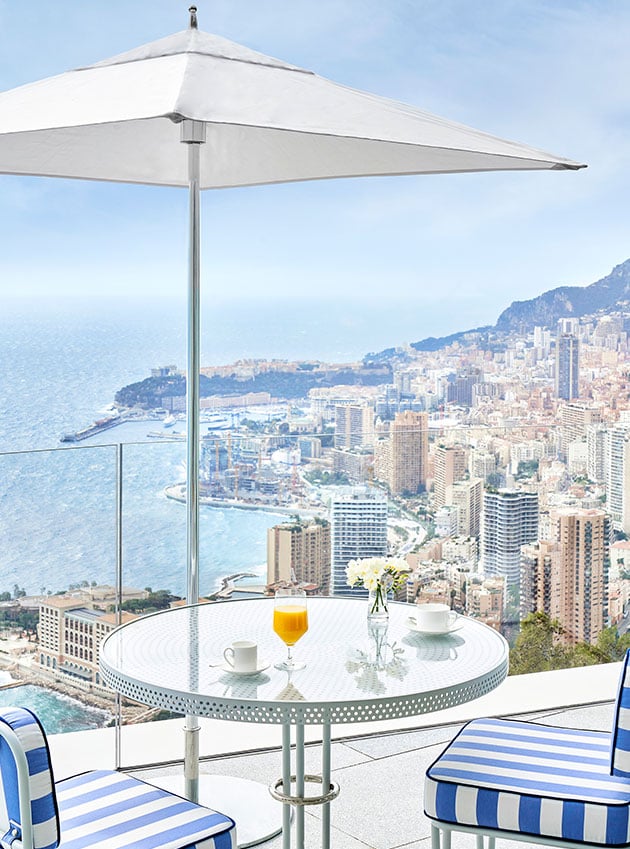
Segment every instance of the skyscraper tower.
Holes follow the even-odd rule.
[[[459,481],[447,488],[446,503],[457,507],[458,513],[458,535],[463,536],[478,537],[480,532],[480,523],[483,487],[483,481],[479,478],[474,478],[470,480]]]
[[[355,487],[342,489],[333,498],[331,505],[331,549],[332,571],[332,591],[334,595],[356,596],[365,594],[364,590],[348,587],[346,577],[346,566],[350,560],[387,555],[387,499],[383,492],[373,487]]]
[[[508,585],[519,584],[520,578],[521,546],[536,540],[538,532],[538,494],[518,490],[502,489],[484,492],[484,500],[481,536],[481,565],[486,576],[501,576],[505,578]]]
[[[315,584],[324,595],[330,593],[331,561],[331,528],[328,522],[307,522],[293,521],[274,526],[267,531],[267,584],[296,581],[300,583]]]
[[[606,509],[612,520],[614,529],[628,533],[630,530],[630,423],[620,422],[609,429],[607,436],[606,467]]]
[[[374,407],[368,404],[348,404],[335,406],[335,426],[334,447],[348,450],[373,445],[374,439]]]
[[[393,494],[415,494],[426,486],[428,455],[428,415],[424,412],[405,411],[396,414],[390,430],[390,471],[388,483]]]
[[[446,496],[448,487],[465,477],[467,458],[465,448],[458,446],[452,446],[436,445],[433,452],[434,462],[434,505],[438,508],[447,504]]]
[[[552,619],[560,619],[560,606],[562,599],[560,589],[562,577],[562,547],[558,542],[549,540],[540,541],[524,545],[521,549],[520,610],[521,620],[531,613],[543,612]]]
[[[577,337],[568,333],[562,333],[556,339],[556,354],[555,385],[557,398],[566,400],[577,399],[579,395],[579,342]]]
[[[609,559],[609,518],[603,510],[595,509],[590,510],[566,508],[553,511],[550,515],[552,530],[562,549],[562,565],[559,580],[554,582],[552,593],[557,594],[556,614],[565,631],[565,641],[572,645],[578,642],[595,643],[599,634],[608,623],[607,600]]]

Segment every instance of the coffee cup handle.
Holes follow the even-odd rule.
[[[450,611],[449,614],[449,627],[452,627],[455,623],[458,617],[458,613],[454,611]]]
[[[224,657],[227,663],[232,667],[234,667],[234,651],[232,647],[227,647],[224,651]]]

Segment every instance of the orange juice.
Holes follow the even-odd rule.
[[[288,604],[278,605],[274,608],[273,628],[277,635],[289,646],[294,645],[308,629],[308,619],[306,607],[302,605],[286,603]]]

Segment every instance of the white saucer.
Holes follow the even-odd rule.
[[[406,623],[406,627],[413,632],[429,635],[447,635],[460,629],[463,624],[460,617],[450,626],[446,629],[443,630],[427,629],[420,628],[417,624],[415,620],[410,617]]]
[[[270,667],[270,663],[263,662],[256,670],[250,671],[240,671],[235,669],[227,663],[220,664],[220,667],[223,671],[238,677],[252,677],[261,673]]]

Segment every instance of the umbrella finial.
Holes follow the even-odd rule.
[[[197,7],[193,5],[193,6],[189,7],[190,17],[190,29],[198,29],[197,14]]]

